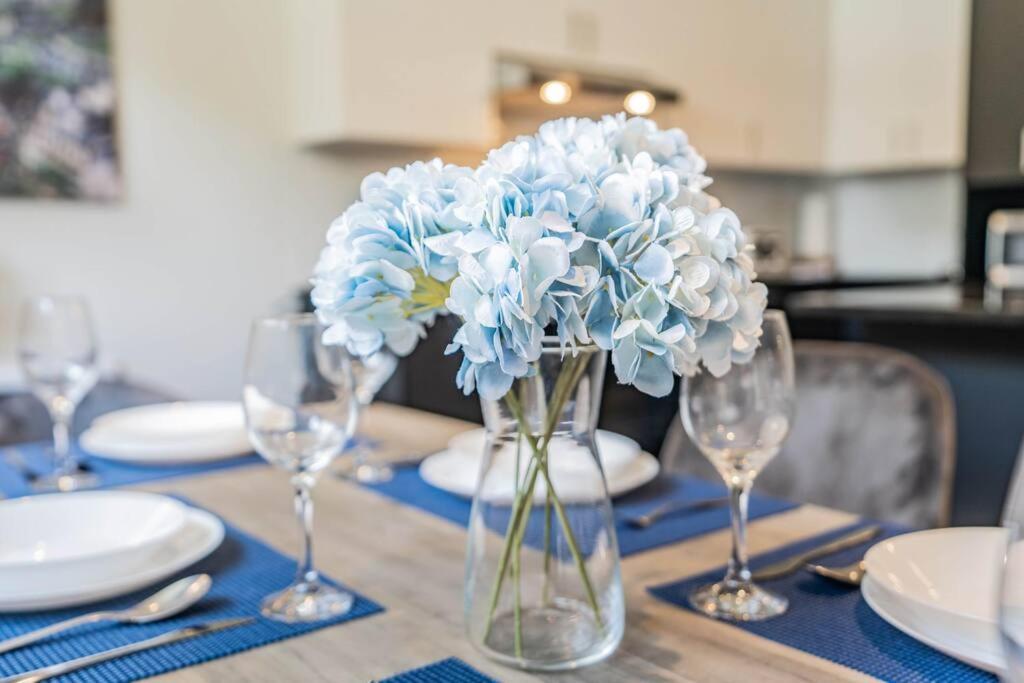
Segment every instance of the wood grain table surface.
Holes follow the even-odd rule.
[[[539,676],[498,666],[475,651],[463,634],[462,614],[465,531],[455,524],[324,473],[316,488],[315,552],[318,569],[386,607],[386,612],[167,674],[156,679],[181,682],[263,681],[267,682],[370,681],[454,655],[500,681],[762,681],[854,681],[871,679],[851,670],[660,601],[649,595],[646,588],[723,565],[731,543],[727,529],[627,557],[621,563],[627,603],[627,628],[621,647],[608,661],[576,672]],[[150,484],[137,488],[180,493],[290,556],[296,553],[299,534],[292,510],[292,494],[286,474],[269,467],[248,467]],[[391,450],[415,452],[443,448],[450,436],[475,425],[414,410],[379,403],[370,409],[362,421],[361,432],[387,442]],[[853,515],[808,505],[751,522],[748,536],[752,554],[851,523]]]

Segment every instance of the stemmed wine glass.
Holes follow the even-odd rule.
[[[295,493],[295,509],[302,531],[302,543],[296,579],[289,587],[266,598],[261,605],[264,616],[287,622],[314,621],[346,613],[352,607],[353,595],[321,582],[313,563],[312,550],[313,503],[310,496],[317,475],[339,455],[354,431],[357,415],[354,383],[348,356],[342,348],[322,345],[323,328],[311,313],[260,319],[252,325],[246,362],[243,401],[249,438],[257,452],[270,463],[290,473]]]
[[[379,391],[395,372],[399,359],[391,352],[383,348],[366,357],[351,356],[350,361],[355,382],[356,397],[361,411],[369,406]],[[373,446],[361,442],[355,447],[351,469],[341,472],[343,477],[364,483],[383,483],[393,478],[393,469],[388,464],[376,461]]]
[[[43,296],[29,299],[23,307],[20,322],[18,345],[19,362],[32,391],[46,406],[53,424],[55,468],[50,474],[40,477],[33,482],[34,489],[45,491],[71,491],[96,484],[95,476],[81,469],[71,451],[71,426],[76,407],[94,386],[98,378],[96,342],[88,305],[81,297]]]
[[[1006,662],[1002,680],[1012,683],[1024,683],[1024,541],[1018,512],[1010,519],[1004,519],[1003,525],[1006,529],[1007,546],[1004,560],[998,608],[1000,632]]]
[[[699,588],[689,596],[690,604],[699,611],[716,618],[745,621],[761,620],[784,613],[788,605],[787,600],[753,583],[748,565],[746,538],[748,495],[757,474],[776,455],[788,433],[794,412],[794,365],[791,340],[785,316],[781,311],[770,310],[765,313],[760,347],[749,362],[734,364],[724,376],[716,377],[706,372],[684,380],[680,410],[686,432],[724,479],[729,489],[733,546],[726,576],[719,582]]]

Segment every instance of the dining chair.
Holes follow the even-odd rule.
[[[1001,522],[1004,526],[1010,524],[1024,527],[1024,441],[1022,444],[1013,471],[1004,501]]]
[[[806,503],[820,504],[879,519],[921,527],[944,526],[949,523],[955,458],[955,408],[946,380],[926,364],[905,352],[871,344],[825,341],[798,341],[794,343],[797,397],[796,416],[783,450],[758,474],[757,491]],[[701,456],[677,417],[671,426],[660,455],[666,470],[717,478],[706,458]]]

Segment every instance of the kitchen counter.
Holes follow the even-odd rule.
[[[844,319],[856,318],[865,322],[884,322],[908,324],[948,325],[964,325],[1024,329],[1024,305],[994,307],[986,304],[981,296],[972,289],[959,285],[939,285],[935,286],[843,289],[794,293],[786,300],[786,308],[791,318]]]

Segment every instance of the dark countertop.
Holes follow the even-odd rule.
[[[979,293],[959,285],[933,285],[914,287],[889,287],[858,289],[841,289],[795,293],[786,298],[786,311],[791,318],[855,318],[867,321],[892,322],[915,324],[948,324],[997,327],[1024,328],[1024,306],[987,306]]]

